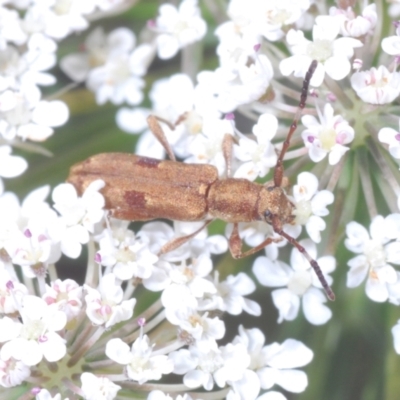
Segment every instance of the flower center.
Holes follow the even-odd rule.
[[[329,128],[324,130],[319,134],[319,138],[321,143],[322,148],[326,151],[330,151],[332,148],[336,143],[336,132],[333,128]]]
[[[124,247],[120,249],[119,248],[116,255],[116,259],[122,263],[125,263],[132,262],[136,261],[136,254],[129,249],[129,247]]]
[[[304,225],[308,222],[309,218],[312,214],[311,202],[307,200],[302,200],[296,203],[296,208],[293,213],[294,214],[296,215],[295,223],[299,225]]]
[[[72,2],[71,0],[57,0],[53,8],[53,11],[58,15],[64,15],[69,13],[71,8]]]
[[[309,272],[307,271],[295,271],[291,277],[288,284],[288,289],[298,296],[302,296],[308,289],[311,286],[312,282],[311,276]]]
[[[290,13],[285,9],[281,9],[283,10],[276,10],[273,12],[269,12],[268,15],[268,19],[271,24],[275,24],[280,25],[280,24],[284,25],[287,20],[291,17],[291,13]]]
[[[371,240],[366,243],[364,250],[364,253],[366,256],[369,262],[371,268],[373,268],[383,266],[386,264],[386,256],[385,251],[383,247],[380,243],[373,240]]]
[[[311,59],[316,60],[320,62],[324,62],[325,61],[332,56],[333,53],[332,48],[332,42],[328,40],[317,40],[314,42],[309,44],[307,50],[307,55],[311,57]]]
[[[38,340],[40,336],[44,333],[45,329],[45,327],[44,323],[40,320],[31,320],[29,321],[24,323],[24,325],[21,332],[21,337],[22,337],[28,340]]]

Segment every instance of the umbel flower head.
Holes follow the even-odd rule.
[[[397,398],[396,381],[400,350],[400,163],[400,69],[400,12],[395,3],[355,1],[229,0],[222,2],[187,0],[161,2],[110,0],[6,0],[0,8],[0,399],[134,399],[169,400],[173,399],[284,400],[304,391],[306,398]],[[82,162],[87,156],[114,150],[132,152],[136,137],[116,133],[110,123],[111,102],[119,129],[139,136],[135,151],[141,158],[128,157],[128,165],[120,164],[121,155],[113,154],[93,173],[95,157]],[[270,202],[261,219],[257,203],[247,201],[253,188],[262,188],[269,201],[278,190],[282,197],[278,205]],[[206,211],[193,215],[188,198],[193,192]],[[218,207],[211,202],[214,181],[229,188],[217,193]],[[232,182],[241,183],[250,189],[235,193]],[[72,170],[68,183],[64,183],[68,168],[80,161]],[[337,304],[327,301],[334,298],[329,286],[337,293]],[[391,331],[393,343],[382,341]],[[166,155],[176,163],[161,163]],[[182,215],[178,221],[169,221],[171,215]],[[249,256],[236,263],[231,257]],[[173,168],[159,179],[168,164]],[[216,216],[224,221],[209,223]]]

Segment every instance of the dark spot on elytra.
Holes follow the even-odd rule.
[[[130,191],[125,191],[124,196],[124,198],[129,208],[134,209],[144,209],[146,208],[146,204],[145,195],[144,193],[132,190]]]
[[[163,161],[147,157],[140,157],[137,162],[137,166],[138,165],[143,167],[154,168],[158,167],[159,163]]]

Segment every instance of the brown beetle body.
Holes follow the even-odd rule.
[[[106,207],[114,218],[145,221],[160,218],[182,221],[198,221],[205,220],[205,224],[192,234],[176,238],[162,246],[159,255],[168,252],[180,246],[195,236],[214,219],[220,219],[234,224],[229,240],[229,247],[233,258],[242,258],[255,253],[271,243],[286,239],[305,256],[317,275],[329,298],[333,300],[335,296],[325,279],[318,264],[297,241],[283,230],[284,224],[293,224],[295,207],[286,194],[283,188],[284,179],[283,158],[290,145],[290,140],[296,128],[306,101],[308,88],[311,77],[317,66],[317,62],[313,60],[304,81],[298,109],[283,145],[275,167],[273,181],[263,185],[243,179],[231,178],[231,164],[233,141],[232,135],[226,134],[222,144],[222,148],[226,165],[227,179],[219,179],[216,167],[205,164],[187,164],[175,161],[175,157],[160,125],[154,116],[148,116],[148,123],[151,130],[163,146],[171,160],[161,160],[122,153],[108,153],[96,155],[72,167],[67,181],[75,186],[79,194],[83,194],[85,190],[94,180],[101,179],[106,183],[102,191],[106,201]],[[239,235],[238,222],[264,221],[270,224],[273,230],[279,237],[268,237],[260,244],[249,250],[242,252],[242,241]]]
[[[79,194],[83,193],[90,183],[97,179],[101,179],[106,183],[102,191],[106,201],[106,207],[114,218],[129,220],[150,220],[160,218],[182,221],[197,221],[217,218],[231,223],[265,220],[269,214],[279,215],[283,224],[292,222],[294,206],[288,199],[282,188],[262,185],[243,179],[228,178],[219,180],[217,170],[214,166],[203,164],[188,164],[166,160],[161,160],[124,153],[105,153],[93,156],[84,161],[73,166],[67,181],[75,186]]]

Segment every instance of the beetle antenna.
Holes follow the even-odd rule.
[[[307,259],[317,276],[329,300],[334,301],[335,299],[335,295],[333,291],[327,282],[317,261],[311,257],[304,247],[294,238],[282,230],[281,227],[280,222],[273,219],[272,224],[274,231],[284,238],[295,247],[296,247],[301,254]]]
[[[284,172],[283,167],[283,159],[289,147],[291,138],[297,127],[306,103],[310,81],[317,67],[318,63],[316,60],[313,60],[305,76],[301,92],[300,101],[292,123],[289,130],[288,134],[284,142],[274,170],[274,183],[275,187],[280,187],[282,183],[283,175]]]

